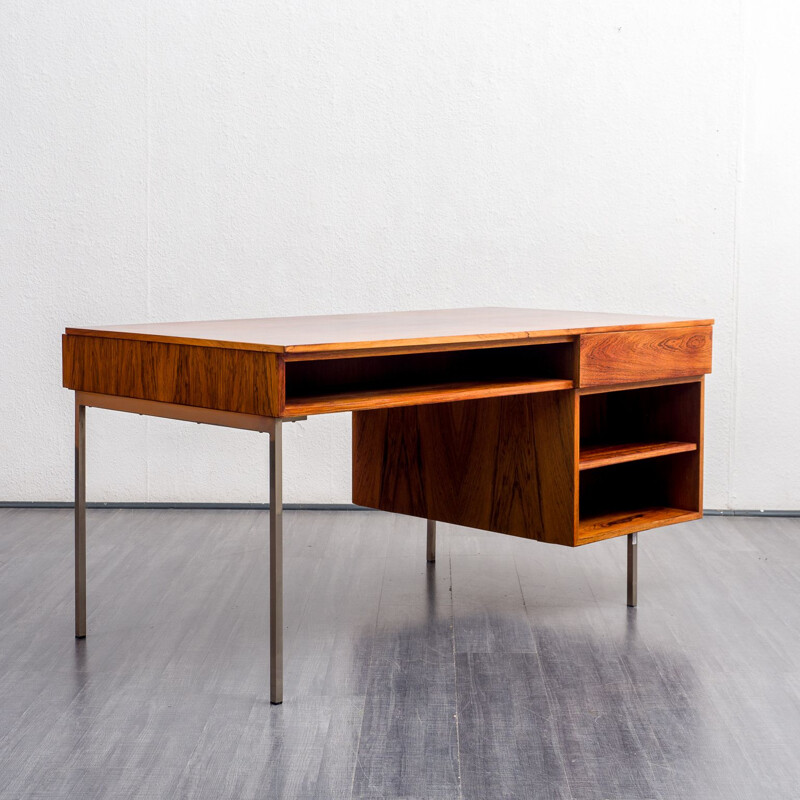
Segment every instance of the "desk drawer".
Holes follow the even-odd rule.
[[[711,372],[711,347],[712,343],[711,326],[694,326],[607,333],[585,334],[580,337],[580,386],[584,387],[631,383],[700,375]]]

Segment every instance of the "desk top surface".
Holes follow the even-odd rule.
[[[714,320],[606,313],[493,307],[474,308],[227,320],[139,324],[66,328],[66,334],[165,342],[283,353],[296,353],[429,345],[508,341],[616,330],[636,330],[713,324]]]

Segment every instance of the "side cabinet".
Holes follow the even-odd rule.
[[[711,328],[697,327],[575,336],[572,359],[571,388],[527,394],[353,412],[353,503],[368,507],[569,546],[574,546],[702,517],[702,492],[704,374],[711,369]]]

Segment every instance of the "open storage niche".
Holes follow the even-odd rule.
[[[618,464],[580,473],[578,540],[584,542],[655,526],[700,517],[699,456],[697,451],[654,458],[643,461]]]
[[[403,354],[338,357],[318,360],[287,360],[285,364],[285,408],[288,413],[306,414],[373,407],[378,400],[384,407],[467,399],[472,396],[498,396],[573,388],[573,342],[551,343]]]
[[[578,542],[583,543],[629,532],[699,517],[701,512],[702,420],[702,382],[694,381],[687,383],[582,395],[580,399],[580,453]]]
[[[582,395],[580,399],[580,467],[582,471],[617,463],[697,450],[701,440],[701,382],[696,382]]]

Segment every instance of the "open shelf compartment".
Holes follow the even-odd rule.
[[[576,542],[580,544],[701,517],[702,413],[702,382],[693,382],[581,395],[579,406],[579,457],[578,501],[579,513]]]
[[[581,521],[579,527],[579,542],[584,543],[640,531],[655,527],[698,519],[703,515],[699,512],[662,506],[654,506],[632,511],[618,511],[586,518]]]
[[[573,388],[573,342],[559,342],[463,350],[333,358],[318,360],[292,360],[285,363],[285,412],[301,415],[334,411],[350,411],[375,407],[376,403],[389,407],[569,389]]]
[[[699,476],[699,461],[697,450],[634,462],[626,462],[582,473],[580,479],[578,541],[585,542],[700,517]]]
[[[580,469],[585,470],[597,467],[688,451],[697,449],[701,434],[701,382],[691,382],[643,388],[587,394],[580,397]]]

